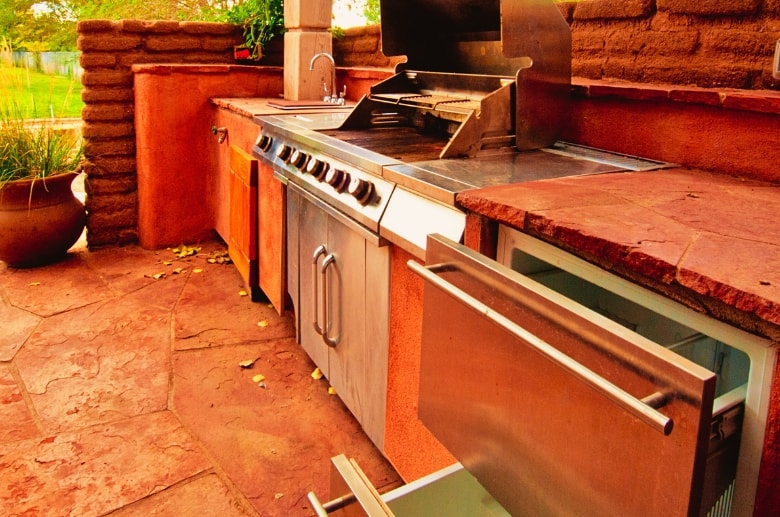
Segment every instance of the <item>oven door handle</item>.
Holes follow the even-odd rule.
[[[313,287],[312,292],[313,314],[313,326],[318,335],[324,335],[324,329],[319,324],[319,310],[318,297],[319,293],[318,286],[318,277],[319,273],[318,268],[319,257],[327,253],[326,245],[322,244],[314,250],[312,258],[312,283]]]
[[[411,260],[407,262],[409,268],[425,280],[448,294],[509,332],[554,363],[590,386],[617,405],[626,410],[655,430],[667,436],[672,432],[673,420],[655,409],[650,405],[661,406],[667,397],[657,393],[651,394],[643,400],[636,398],[540,338],[439,276],[434,271],[439,270],[446,270],[448,266],[440,264],[427,267]]]
[[[328,347],[335,348],[338,343],[338,336],[334,337],[329,336],[330,331],[333,327],[333,322],[331,321],[332,313],[329,300],[330,290],[330,284],[327,273],[328,268],[336,262],[335,256],[330,252],[323,261],[320,272],[322,277],[321,279],[323,307],[323,315],[324,325],[322,335],[323,340]]]

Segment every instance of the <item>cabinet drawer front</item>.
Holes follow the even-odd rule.
[[[715,389],[715,374],[637,335],[533,281],[441,236],[429,236],[426,260],[428,268],[410,263],[425,279],[419,415],[422,421],[509,512],[515,515],[681,515],[697,513],[707,450],[708,429]]]

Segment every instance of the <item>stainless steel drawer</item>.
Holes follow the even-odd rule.
[[[440,236],[429,236],[425,267],[410,261],[410,267],[426,279],[420,388],[420,419],[509,512],[515,515],[695,515],[701,510],[717,378],[715,373],[625,326],[538,282]]]

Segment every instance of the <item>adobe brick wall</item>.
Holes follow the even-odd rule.
[[[87,194],[86,206],[88,211],[87,238],[90,247],[133,242],[137,240],[137,196],[133,80],[132,65],[147,63],[233,63],[232,47],[242,41],[240,30],[232,25],[213,23],[126,20],[117,22],[105,20],[91,20],[78,23],[78,47],[81,52],[80,63],[84,70],[82,98],[85,104],[82,114],[87,179],[85,183]]]
[[[588,0],[563,3],[560,7],[572,29],[573,75],[591,79],[611,78],[644,83],[667,83],[712,88],[779,89],[780,82],[772,78],[771,67],[775,44],[780,37],[780,0]]]

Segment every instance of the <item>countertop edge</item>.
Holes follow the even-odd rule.
[[[780,209],[780,186],[756,181],[748,181],[695,169],[673,168],[642,173],[615,173],[531,182],[462,192],[456,198],[458,205],[467,211],[541,239],[614,273],[672,298],[700,312],[704,312],[749,332],[780,342],[780,231],[763,232],[756,221],[764,218],[769,228],[776,219],[774,209]],[[743,221],[730,220],[739,213],[753,215]],[[709,223],[696,222],[702,214],[710,217]]]

